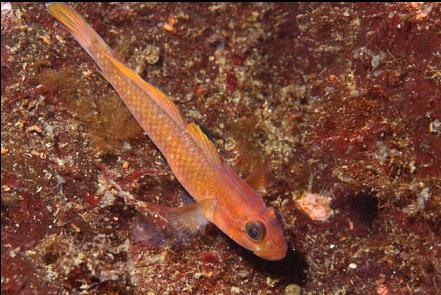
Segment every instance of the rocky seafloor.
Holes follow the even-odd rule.
[[[140,199],[180,207],[185,192],[150,139],[144,134],[113,89],[101,76],[92,60],[64,28],[51,17],[42,3],[28,4],[2,3],[1,40],[1,294],[415,294],[436,294],[441,287],[441,15],[440,3],[291,4],[224,4],[155,4],[141,3],[73,4],[76,8],[119,55],[144,78],[167,93],[189,121],[198,123],[212,138],[225,160],[244,177],[265,163],[272,167],[273,179],[263,199],[282,213],[290,251],[286,259],[275,263],[261,260],[239,246],[213,226],[184,245],[169,244],[154,247],[133,227],[140,214],[106,185],[103,174],[109,175],[125,190]],[[311,208],[306,201],[313,192],[317,197]]]

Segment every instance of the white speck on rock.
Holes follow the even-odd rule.
[[[351,96],[354,97],[358,97],[360,94],[358,90],[352,90],[351,92]]]
[[[335,92],[335,88],[333,87],[326,86],[324,90],[326,94],[333,94]]]
[[[241,289],[237,287],[233,286],[230,290],[231,294],[239,294],[241,293]]]
[[[437,119],[433,121],[432,121],[429,126],[429,131],[432,133],[436,133],[440,134],[441,132],[441,121]]]
[[[374,69],[378,67],[380,63],[381,59],[381,56],[380,55],[376,55],[372,57],[371,64]]]
[[[46,123],[44,123],[44,128],[47,136],[52,139],[54,138],[54,126],[50,124]]]
[[[132,148],[130,144],[131,143],[125,142],[124,141],[122,148],[122,150],[123,152],[130,151]]]
[[[426,187],[420,191],[417,195],[417,204],[418,210],[422,210],[425,208],[425,204],[427,200],[431,197],[430,190],[428,187]]]
[[[106,207],[112,205],[116,197],[115,196],[112,192],[108,191],[105,192],[100,205],[102,207]]]

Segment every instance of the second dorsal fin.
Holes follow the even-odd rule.
[[[214,161],[217,165],[221,165],[222,161],[222,159],[215,146],[213,142],[209,140],[205,133],[203,132],[199,126],[194,123],[190,123],[187,127],[188,132],[189,132],[195,141],[198,145],[210,159]]]
[[[266,193],[266,189],[269,185],[270,184],[271,172],[269,165],[265,164],[257,169],[257,170],[248,176],[245,180],[253,189],[262,195]]]

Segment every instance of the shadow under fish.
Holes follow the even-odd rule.
[[[289,247],[287,254],[283,260],[271,261],[263,259],[255,255],[251,252],[241,247],[235,246],[233,247],[246,261],[252,265],[254,270],[274,279],[276,279],[280,285],[296,284],[300,286],[305,286],[307,279],[307,273],[309,266],[305,257],[301,252],[294,250]],[[235,244],[232,240],[230,244]]]

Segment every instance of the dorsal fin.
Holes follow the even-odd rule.
[[[266,188],[269,186],[271,174],[271,171],[269,166],[265,164],[261,167],[260,167],[254,172],[248,176],[245,180],[254,190],[261,194],[265,194],[266,192]]]
[[[187,129],[190,134],[198,145],[210,159],[214,161],[217,165],[221,165],[222,161],[222,159],[215,146],[214,143],[209,140],[205,133],[201,130],[199,126],[194,123],[190,123],[189,125],[188,123]]]
[[[149,83],[145,81],[135,72],[127,66],[114,58],[113,56],[107,55],[110,61],[122,72],[140,87],[145,90],[156,103],[175,121],[183,128],[185,128],[186,124],[184,119],[181,113],[176,106],[166,94],[160,90]]]

